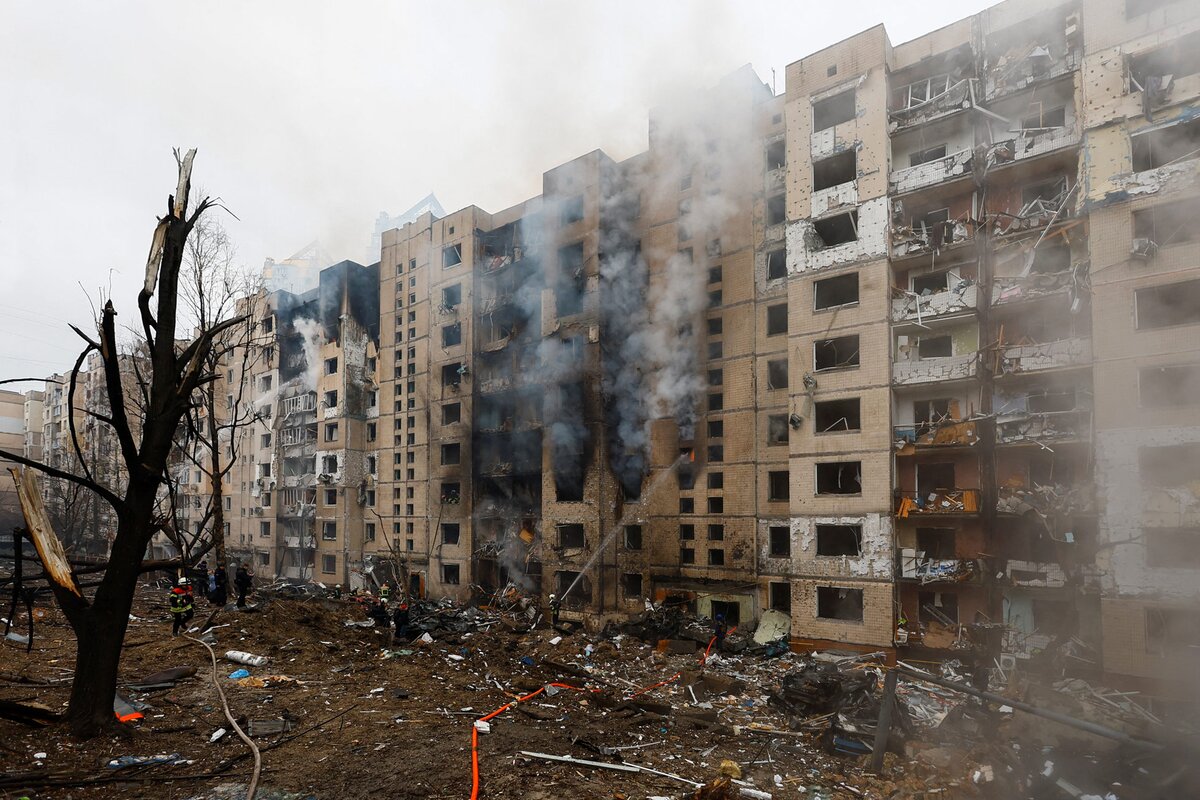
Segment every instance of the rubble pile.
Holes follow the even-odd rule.
[[[718,645],[710,622],[670,607],[648,606],[644,613],[594,635],[568,623],[552,629],[531,602],[511,602],[502,609],[426,601],[410,603],[411,625],[399,638],[367,615],[376,600],[265,593],[251,609],[218,609],[204,635],[222,655],[217,675],[235,716],[262,751],[266,797],[471,797],[541,799],[572,797],[675,798],[689,797],[818,798],[1018,797],[1045,778],[1046,759],[1055,760],[1052,776],[1103,796],[1118,779],[1131,782],[1109,750],[1088,746],[1107,769],[1082,775],[1061,744],[1025,730],[1010,736],[1014,713],[943,688],[905,679],[890,692],[885,654],[793,653],[786,647],[787,615],[765,615],[760,630],[735,629]],[[62,734],[60,713],[69,695],[73,640],[57,609],[40,622],[33,652],[6,645],[0,682],[0,791],[18,796],[225,798],[249,779],[249,751],[229,727],[213,687],[211,665],[202,646],[170,635],[165,596],[148,586],[136,599],[121,670],[122,735],[75,743]],[[1084,693],[1096,704],[1132,702],[1081,683],[1046,688],[1069,705]],[[889,703],[892,717],[881,767],[870,769],[882,710]],[[952,665],[942,675],[962,679]]]

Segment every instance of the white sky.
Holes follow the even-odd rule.
[[[620,160],[645,148],[648,110],[684,89],[705,87],[746,62],[782,93],[786,64],[882,21],[895,45],[987,7],[986,0],[915,2],[628,2],[624,0],[540,2],[264,2],[217,0],[197,3],[6,0],[0,4],[0,379],[68,370],[79,349],[67,321],[91,328],[91,302],[101,287],[110,287],[119,311],[130,319],[152,228],[174,183],[173,146],[199,148],[195,183],[220,196],[239,219],[224,218],[243,262],[257,269],[266,257],[284,258],[318,237],[332,257],[363,261],[377,212],[400,213],[432,190],[449,211],[474,203],[493,212],[538,194],[544,170],[599,147]]]

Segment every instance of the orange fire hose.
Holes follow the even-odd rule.
[[[471,747],[472,753],[472,785],[471,800],[478,800],[480,788],[478,758],[478,729],[473,722]],[[480,718],[475,722],[487,722],[520,703],[527,701],[546,691],[546,685],[537,690],[508,703],[498,708],[492,712]],[[555,682],[547,685],[558,688],[595,692],[599,689],[586,689],[568,684]]]
[[[700,660],[700,666],[704,666],[706,663],[711,649],[717,638],[715,634],[710,641],[703,655]],[[738,628],[735,626],[726,632],[726,635],[733,633]]]
[[[626,700],[630,700],[654,689],[668,684],[679,678],[682,673],[676,673],[667,679],[641,689],[627,697]]]

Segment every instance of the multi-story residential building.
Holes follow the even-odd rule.
[[[225,366],[226,406],[245,406],[257,420],[238,429],[239,446],[226,452],[237,461],[228,483],[230,498],[223,508],[228,525],[226,545],[233,556],[249,561],[261,575],[345,584],[358,583],[371,565],[363,560],[377,549],[377,533],[374,444],[377,430],[378,404],[375,385],[379,316],[379,268],[344,261],[320,271],[318,286],[300,295],[278,290],[247,306],[256,317],[253,352],[246,357],[234,350]]]
[[[26,414],[27,396],[15,391],[0,390],[0,449],[28,457],[36,456],[26,456]],[[16,464],[0,458],[0,526],[0,536],[11,534],[12,528],[20,524],[21,514],[15,486],[8,470]]]

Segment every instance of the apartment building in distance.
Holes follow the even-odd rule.
[[[27,395],[17,391],[0,390],[0,449],[30,457],[38,457],[28,455],[26,448],[28,441],[26,419],[27,405],[30,401]],[[16,464],[0,458],[0,537],[10,537],[12,529],[20,524],[21,515],[15,486],[8,470]],[[40,414],[37,420],[39,440],[40,438]]]
[[[280,289],[247,301],[242,310],[254,316],[253,343],[248,354],[236,349],[224,365],[225,408],[242,407],[238,417],[255,419],[237,429],[238,444],[225,452],[237,462],[230,472],[224,512],[227,550],[233,559],[247,561],[260,576],[323,581],[331,584],[358,585],[378,544],[375,514],[375,445],[378,409],[375,373],[377,360],[379,279],[377,267],[344,261],[319,271],[317,286],[298,295]]]

